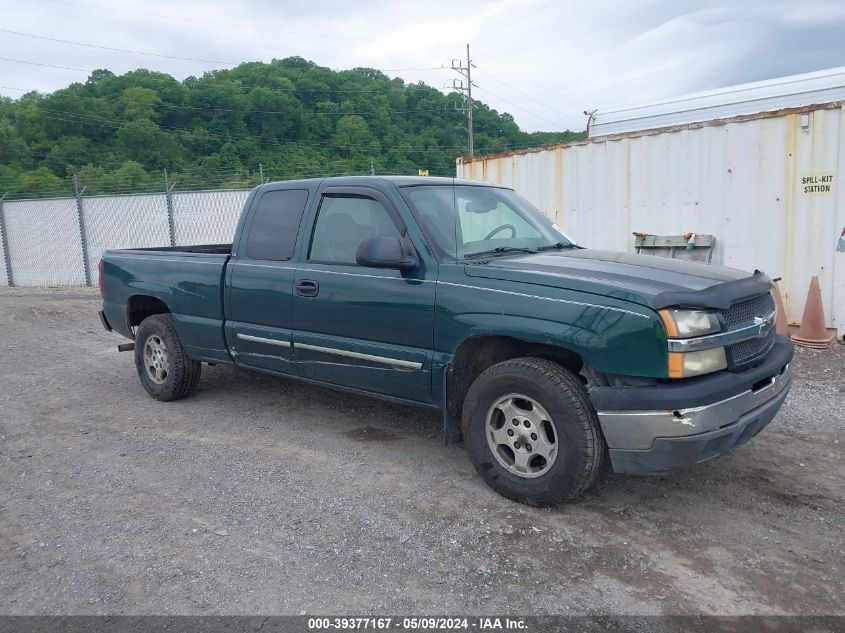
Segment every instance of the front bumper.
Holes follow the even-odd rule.
[[[620,410],[599,410],[598,414],[614,472],[637,474],[656,473],[704,462],[736,449],[760,432],[775,416],[786,398],[792,382],[788,364],[792,356],[792,345],[784,337],[780,337],[775,347],[761,366],[734,376],[735,393],[725,395],[723,382],[714,378],[699,380],[696,396],[689,405],[683,406],[672,396],[667,400],[660,399],[659,409],[642,407]],[[675,387],[667,384],[664,389],[671,393]],[[633,398],[636,406],[640,398]]]

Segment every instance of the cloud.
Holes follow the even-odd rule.
[[[700,0],[596,0],[586,3],[539,0],[432,0],[422,3],[381,0],[355,4],[337,0],[289,0],[281,4],[257,0],[226,4],[188,0],[177,5],[158,0],[140,4],[127,0],[44,0],[22,4],[17,0],[0,0],[2,28],[63,39],[174,56],[223,61],[268,60],[298,55],[333,68],[426,69],[388,71],[392,75],[441,88],[457,74],[440,65],[465,55],[465,42],[471,42],[476,72],[477,97],[500,111],[509,111],[524,129],[584,128],[583,110],[647,101],[743,82],[845,65],[845,6],[835,0],[772,1]],[[180,79],[220,67],[214,64],[169,59],[48,42],[0,32],[0,57],[85,69],[106,68],[121,73],[141,66],[169,73]],[[86,73],[0,61],[0,85],[49,91],[86,78]],[[18,97],[20,92],[0,87],[0,94]]]

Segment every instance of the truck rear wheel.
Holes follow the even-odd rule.
[[[201,373],[201,362],[190,359],[186,354],[169,314],[159,314],[148,317],[142,321],[136,333],[134,354],[136,367],[141,382],[148,394],[157,400],[168,401],[184,398],[196,391]]]
[[[571,371],[553,362],[538,358],[517,358],[500,363],[485,370],[470,387],[463,406],[463,422],[467,448],[476,470],[495,491],[512,500],[536,506],[556,505],[576,498],[593,483],[601,465],[604,448],[597,417],[584,386]]]

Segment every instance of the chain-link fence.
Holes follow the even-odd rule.
[[[0,250],[3,256],[0,260],[0,285],[9,285],[8,263],[10,258],[6,246],[5,223],[3,220],[3,213],[2,209],[4,202],[1,198],[0,201]]]
[[[3,211],[8,259],[10,266],[7,274],[12,285],[29,286],[51,286],[78,285],[86,283],[85,267],[77,202],[76,198],[56,198],[54,199],[6,201],[3,205]]]
[[[0,246],[2,250],[0,261],[0,285],[41,286],[92,285],[97,283],[97,263],[104,250],[115,248],[134,248],[177,245],[228,243],[232,241],[236,225],[249,190],[217,190],[207,191],[91,196],[20,200],[0,200]]]
[[[98,196],[87,198],[80,198],[85,231],[88,268],[93,278],[96,274],[97,263],[105,250],[113,248],[137,248],[171,245],[166,194],[143,194],[120,196]]]
[[[218,244],[231,242],[242,209],[250,190],[217,190],[213,191],[183,192],[172,194],[174,245],[203,244],[207,243]]]

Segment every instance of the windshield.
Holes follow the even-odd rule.
[[[512,190],[492,187],[457,185],[450,185],[405,187],[402,192],[413,207],[428,234],[444,252],[459,259],[470,259],[484,255],[506,254],[572,247],[572,243],[538,210]]]

